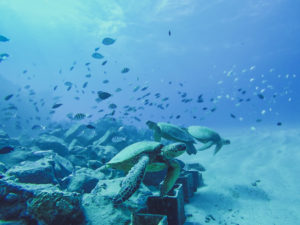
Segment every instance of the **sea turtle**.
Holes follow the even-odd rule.
[[[212,145],[216,145],[214,152],[214,155],[220,150],[223,145],[225,145],[230,144],[230,140],[221,138],[221,136],[216,132],[206,127],[198,126],[189,126],[187,129],[188,132],[197,140],[205,144],[200,148],[196,149],[199,151],[202,151],[207,149],[211,147]]]
[[[168,123],[160,122],[156,123],[152,121],[147,121],[146,123],[149,128],[154,130],[154,140],[156,141],[160,141],[162,137],[169,140],[178,142],[182,142],[186,144],[187,148],[186,152],[190,155],[191,154],[196,154],[197,152],[196,148],[194,146],[195,141],[193,137],[184,129],[178,126]]]
[[[173,158],[178,156],[184,153],[186,149],[186,145],[183,143],[175,143],[165,146],[159,142],[149,141],[142,141],[130,145],[126,147],[122,150],[109,161],[106,166],[117,169],[122,170],[127,173],[126,177],[122,180],[121,184],[121,188],[118,193],[113,199],[114,204],[119,204],[130,198],[133,193],[138,189],[143,179],[146,172],[155,172],[167,169],[167,173],[160,191],[161,196],[167,194],[171,189],[179,176],[181,167],[179,163]]]

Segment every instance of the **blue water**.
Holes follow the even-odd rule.
[[[44,131],[49,134],[58,124],[63,127],[56,135],[66,131],[74,122],[89,125],[93,133],[98,120],[104,117],[111,117],[125,124],[145,129],[147,120],[166,122],[185,127],[192,125],[207,126],[219,132],[225,138],[233,141],[214,157],[211,151],[201,152],[192,157],[186,154],[180,159],[187,163],[203,163],[207,170],[203,177],[207,186],[196,193],[191,203],[186,205],[187,213],[195,215],[187,220],[204,222],[207,215],[212,213],[218,218],[215,223],[238,221],[230,215],[240,210],[239,220],[246,224],[256,223],[267,224],[281,223],[294,224],[299,218],[299,185],[296,181],[299,176],[299,147],[300,103],[300,1],[294,0],[148,0],[139,1],[125,0],[110,1],[106,0],[74,1],[68,0],[0,0],[0,129],[26,143],[23,136],[34,138],[27,141],[34,147],[35,138]],[[2,148],[1,159],[11,167],[15,166],[10,155],[28,152],[29,148],[10,151]],[[135,130],[127,127],[128,140],[123,136],[122,129],[117,130],[129,145],[136,140],[130,139],[136,135],[137,139],[153,135],[150,131],[143,136]],[[109,93],[106,99],[99,101],[98,91]],[[255,199],[257,190],[271,198]],[[98,138],[102,136],[108,128],[99,126],[102,133]],[[28,159],[16,157],[16,164]],[[259,189],[252,183],[260,179]],[[116,144],[119,152],[124,146]],[[68,139],[69,151],[73,147]]]
[[[114,103],[117,107],[114,117],[140,127],[145,127],[144,122],[150,118],[156,121],[167,121],[180,125],[200,124],[217,128],[254,127],[268,126],[272,129],[299,125],[299,93],[297,89],[299,85],[300,33],[299,13],[300,5],[299,1],[216,1],[126,1],[44,1],[1,0],[0,5],[0,34],[8,38],[8,42],[0,42],[0,52],[10,55],[0,63],[1,89],[1,109],[12,103],[19,109],[6,117],[2,112],[2,124],[9,132],[14,133],[17,120],[22,130],[37,124],[46,126],[52,122],[69,122],[66,113],[83,113],[94,116],[84,121],[93,121],[112,111],[107,105]],[[100,103],[95,102],[99,90],[111,93],[112,97]],[[124,105],[143,108],[124,116]],[[96,59],[91,56],[97,47],[104,59]],[[107,37],[113,38],[115,42],[111,45],[103,45],[102,40]],[[55,114],[48,114],[55,102],[64,104],[55,110]],[[155,106],[143,105],[146,99],[153,104],[161,104],[166,109],[161,109]],[[148,86],[148,90],[132,92],[137,85],[141,88]],[[72,89],[67,92],[66,81],[74,83]],[[190,102],[183,103],[181,95],[185,93]],[[197,103],[197,97],[202,94],[204,103]],[[9,101],[3,100],[8,94],[15,94]],[[136,99],[150,92],[150,95],[140,100]],[[123,68],[129,68],[129,73],[121,73]],[[115,88],[122,88],[122,92],[115,92]],[[84,90],[82,86],[87,80],[88,84]],[[155,93],[160,93],[160,98],[155,98]],[[260,92],[265,99],[257,97]],[[30,90],[34,91],[35,95],[29,95]],[[91,78],[86,78],[85,74],[91,74]],[[101,65],[107,59],[107,65]],[[36,115],[42,119],[36,121]],[[161,101],[166,96],[169,100]],[[23,87],[30,85],[29,90]],[[84,66],[88,61],[90,66]],[[52,90],[57,84],[57,90]],[[41,107],[41,101],[46,103]],[[37,105],[39,112],[34,109]],[[100,108],[105,111],[99,113]],[[138,122],[134,117],[140,118]],[[108,83],[102,83],[107,79]],[[276,125],[282,123],[281,127]]]

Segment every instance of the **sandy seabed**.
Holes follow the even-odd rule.
[[[193,224],[215,224],[228,225],[232,224],[247,225],[295,225],[300,224],[300,129],[265,129],[267,130],[241,132],[233,131],[225,134],[231,141],[231,145],[224,146],[216,156],[212,155],[213,151],[213,147],[207,151],[200,152],[195,156],[183,155],[180,159],[188,163],[200,162],[206,169],[203,176],[206,186],[199,189],[189,203],[185,205],[185,211],[188,216],[187,221]]]

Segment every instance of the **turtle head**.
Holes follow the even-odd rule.
[[[151,129],[155,129],[157,126],[158,125],[154,122],[149,120],[146,122],[146,125]]]
[[[182,143],[176,142],[178,143],[173,143],[165,146],[162,148],[162,152],[163,156],[167,158],[167,159],[174,158],[178,156],[179,156],[185,152],[187,147],[186,146],[184,143]]]
[[[222,139],[222,141],[223,145],[227,145],[231,143],[229,139]]]

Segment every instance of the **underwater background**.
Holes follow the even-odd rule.
[[[186,154],[178,158],[186,163],[202,163],[206,169],[203,177],[206,187],[199,189],[185,208],[187,214],[192,215],[186,219],[192,224],[297,224],[300,218],[299,174],[300,170],[299,136],[300,108],[299,76],[300,68],[300,2],[279,0],[210,0],[171,0],[117,1],[95,0],[88,1],[28,0],[0,0],[0,129],[5,133],[0,159],[6,168],[3,172],[10,176],[9,171],[22,162],[42,160],[45,155],[30,158],[35,152],[51,150],[52,145],[45,147],[37,142],[44,135],[60,137],[70,153],[75,145],[65,134],[71,126],[87,126],[89,137],[81,138],[77,144],[83,150],[89,146],[96,146],[95,142],[113,127],[117,128],[124,127],[129,129],[120,134],[115,134],[115,141],[99,145],[116,147],[100,162],[104,164],[127,145],[147,139],[152,140],[152,133],[145,124],[148,120],[171,123],[181,127],[196,125],[209,127],[231,140],[231,144],[223,147],[217,155],[213,156],[210,150],[191,156]],[[100,217],[87,217],[90,224],[116,224],[117,219],[110,222],[99,222]],[[85,164],[76,163],[68,154],[60,154],[74,165],[85,168]],[[35,220],[48,224],[55,224],[39,217],[35,216]],[[13,216],[2,220],[23,220],[20,216]],[[207,220],[207,215],[214,215],[214,219]],[[92,155],[87,160],[99,160]],[[253,185],[258,179],[261,184]],[[18,144],[9,140],[18,140]],[[111,215],[120,215],[114,211]],[[123,224],[128,223],[128,217]]]

